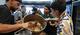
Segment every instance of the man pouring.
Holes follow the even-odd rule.
[[[27,25],[29,24],[25,23],[22,24],[14,22],[14,16],[11,14],[16,10],[17,10],[20,5],[22,1],[20,0],[6,0],[6,4],[4,5],[0,5],[0,35],[14,35],[14,31],[15,31],[21,28],[27,28]]]

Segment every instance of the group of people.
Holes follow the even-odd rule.
[[[33,11],[35,11],[31,15],[39,14],[41,16],[46,19],[46,18],[59,18],[56,20],[56,22],[54,22],[55,24],[54,26],[52,26],[49,24],[49,22],[47,22],[47,25],[46,28],[43,31],[40,32],[39,35],[73,35],[73,33],[74,31],[73,31],[73,22],[72,22],[72,18],[65,12],[65,9],[66,9],[66,2],[57,1],[53,2],[51,5],[45,5],[45,7],[44,7],[44,14],[41,13],[39,10],[36,9],[35,7],[33,7]],[[17,30],[21,29],[21,28],[24,28],[27,29],[29,23],[19,23],[19,22],[15,22],[18,21],[19,19],[14,20],[16,17],[15,16],[17,16],[17,15],[15,15],[15,10],[16,12],[19,12],[19,11],[16,11],[17,10],[18,10],[22,2],[22,0],[6,0],[6,4],[5,5],[0,5],[0,35],[14,35],[14,33]],[[24,15],[23,14],[21,18],[23,18]],[[21,16],[21,14],[19,16]],[[23,13],[24,14],[24,13]]]

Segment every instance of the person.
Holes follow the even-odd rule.
[[[42,12],[35,7],[33,7],[32,11],[33,13],[29,15],[37,15],[41,17],[43,16],[40,15],[41,13]]]
[[[51,5],[45,5],[44,10],[44,14],[39,14],[42,15],[43,18],[53,18],[53,16],[49,13],[51,13],[50,6]]]
[[[12,14],[17,8],[18,10],[19,5],[21,4],[21,0],[6,0],[6,4],[2,5],[0,5],[0,35],[14,35],[14,32],[19,29],[22,28],[27,28],[28,23],[21,23],[23,24],[14,22],[14,16]]]
[[[55,26],[51,26],[49,22],[47,22],[47,26],[46,27],[40,34],[41,35],[43,34],[48,35],[56,35],[56,27]],[[55,17],[50,14],[51,12],[50,5],[45,5],[44,10],[44,14],[40,14],[44,19],[53,18]],[[54,31],[53,32],[53,30],[54,30]]]
[[[17,22],[22,19],[22,13],[20,8],[18,8],[12,15],[14,16],[15,20],[13,21]]]
[[[72,18],[65,12],[64,12],[66,8],[66,3],[62,4],[64,3],[57,2],[53,2],[51,5],[51,7],[52,15],[56,17],[57,18],[59,19],[57,21],[56,19],[55,25],[56,23],[57,31],[57,35],[73,35],[73,25]]]
[[[26,10],[26,8],[23,4],[21,7],[22,17],[25,17],[23,16],[27,15]]]
[[[38,13],[38,11],[36,7],[33,7],[32,11],[34,12],[31,14],[36,15],[34,14]]]

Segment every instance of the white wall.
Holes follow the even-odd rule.
[[[5,0],[0,0],[0,5],[1,5],[5,4]]]

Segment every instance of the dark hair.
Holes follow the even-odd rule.
[[[6,0],[7,3],[9,0]]]
[[[50,5],[45,5],[45,7],[47,7],[49,11],[49,14],[51,12]]]
[[[22,3],[22,0],[14,0],[19,2]],[[9,0],[6,0],[7,3]]]
[[[32,11],[37,11],[37,8],[35,7],[33,7]]]
[[[35,7],[33,7],[32,12],[33,10],[33,14],[38,13],[37,8]]]
[[[51,4],[51,8],[55,10],[58,10],[60,12],[58,13],[63,13],[65,11],[66,7],[66,2],[65,4],[63,3],[58,2],[54,2]]]

